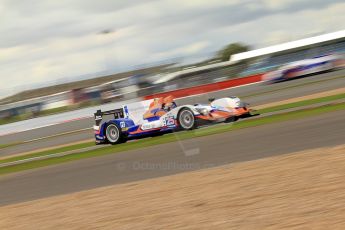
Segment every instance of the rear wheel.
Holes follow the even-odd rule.
[[[178,114],[177,118],[178,122],[180,125],[181,129],[186,130],[190,130],[196,128],[196,124],[195,119],[193,112],[189,109],[187,108],[182,108]]]
[[[116,144],[122,143],[126,141],[126,139],[122,132],[119,130],[121,130],[117,124],[115,123],[109,123],[106,129],[106,137],[109,143],[113,145]]]

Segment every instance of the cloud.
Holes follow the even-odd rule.
[[[170,57],[180,57],[192,55],[202,52],[208,47],[210,43],[207,41],[199,41],[185,46],[176,48],[171,50],[162,52],[155,54],[155,58],[160,59],[166,59]]]

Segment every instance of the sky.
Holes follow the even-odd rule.
[[[258,48],[344,29],[345,13],[345,2],[341,0],[201,0],[96,0],[0,0],[0,97],[23,90],[95,76],[101,73],[116,72],[180,57],[198,57],[211,54],[232,42],[241,42],[254,48]]]

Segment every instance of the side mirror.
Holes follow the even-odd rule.
[[[214,98],[209,98],[208,101],[210,102],[212,102],[216,99]]]

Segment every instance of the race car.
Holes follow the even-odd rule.
[[[231,122],[236,120],[241,117],[250,116],[252,110],[246,108],[247,104],[242,102],[238,97],[232,97],[217,99],[211,99],[209,104],[205,104],[185,105],[177,106],[173,98],[171,96],[164,98],[157,98],[129,104],[125,105],[118,109],[107,111],[98,110],[94,115],[96,124],[94,128],[96,144],[104,143],[117,144],[125,142],[129,139],[133,139],[151,136],[158,136],[170,132],[180,130],[191,130],[203,125],[222,122]],[[102,123],[104,115],[113,115],[113,118]]]
[[[289,80],[300,77],[306,76],[312,74],[319,73],[332,70],[338,67],[343,57],[340,55],[333,54],[331,55],[326,55],[294,62],[282,66],[276,70],[268,73],[263,76],[262,80],[267,83],[274,83]]]

